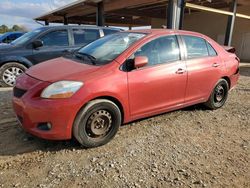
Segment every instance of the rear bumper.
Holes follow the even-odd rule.
[[[239,75],[239,71],[237,71],[237,73],[231,76],[230,77],[230,90],[234,88],[236,85],[239,79],[240,73]]]

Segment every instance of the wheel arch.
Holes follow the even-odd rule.
[[[110,101],[116,104],[118,107],[121,113],[122,120],[122,124],[124,122],[124,118],[125,114],[124,115],[125,111],[124,113],[124,108],[121,102],[116,98],[112,96],[101,96],[94,98],[89,101],[88,102],[99,99],[105,99]],[[89,103],[87,103],[81,108],[83,108]]]
[[[76,113],[72,123],[72,124],[71,128],[70,126],[71,138],[74,138],[73,127],[75,121],[79,113],[83,109],[89,104],[89,102],[100,99],[103,99],[108,100],[112,102],[117,105],[121,113],[121,122],[124,123],[125,115],[125,111],[124,107],[120,101],[116,98],[115,97],[106,95],[107,96],[99,96],[91,99],[83,105],[81,107]]]
[[[210,89],[209,94],[204,98],[207,100],[208,100],[216,85],[220,79],[223,79],[227,81],[229,88],[230,90],[231,86],[231,82],[229,77],[227,76],[223,76],[219,78],[216,82],[217,83],[214,83],[213,87]]]
[[[27,59],[23,57],[6,57],[8,58],[1,59],[0,63],[0,67],[8,63],[13,63],[11,62],[16,63],[18,63],[23,65],[28,68],[29,68],[34,65]]]
[[[227,76],[225,76],[220,79],[225,79],[227,82],[230,90],[231,86],[231,81],[229,77]]]
[[[89,100],[79,108],[75,115],[74,120],[73,118],[73,122],[74,124],[74,122],[76,119],[80,111],[87,106],[89,102],[99,99],[105,99],[110,101],[117,105],[121,113],[121,120],[122,118],[121,122],[124,123],[126,113],[125,115],[125,109],[122,103],[115,97],[107,95],[103,95],[105,96],[100,96],[92,98]],[[72,125],[71,129],[70,127],[71,131],[70,131],[72,135],[73,133],[73,124]]]

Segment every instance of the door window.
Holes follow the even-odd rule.
[[[5,43],[9,43],[13,41],[14,39],[15,41],[15,34],[10,34],[10,35],[6,37],[3,41]]]
[[[164,36],[166,37],[161,37],[154,40],[148,43],[143,46],[138,50],[134,53],[133,58],[137,56],[144,56],[148,57],[149,63],[148,61],[148,65],[154,65],[166,63],[180,60],[180,52],[179,47],[176,36]]]
[[[62,30],[58,31],[53,31],[47,34],[42,37],[41,36],[41,40],[43,41],[43,46],[67,46],[69,45],[68,34],[67,30]]]
[[[85,45],[90,43],[98,39],[99,37],[100,39],[100,33],[98,29],[73,29],[73,33],[75,44],[76,45]]]
[[[3,43],[8,43],[9,41],[9,36],[7,36],[4,40],[3,38]]]
[[[215,49],[211,46],[212,45],[207,42],[208,52],[209,52],[209,56],[217,56],[217,51],[216,53]]]
[[[191,36],[182,36],[185,42],[187,51],[187,58],[190,59],[194,58],[205,57],[209,56],[207,45],[205,40],[199,37]]]

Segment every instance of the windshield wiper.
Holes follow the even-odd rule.
[[[85,53],[78,52],[76,53],[76,57],[77,57],[83,60],[84,60],[84,56],[88,58],[94,66],[95,64],[96,66],[96,58],[93,56],[89,54]]]

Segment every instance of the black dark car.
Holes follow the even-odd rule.
[[[7,32],[3,34],[0,36],[0,43],[10,43],[20,37],[24,34],[26,33],[23,32]]]
[[[88,26],[48,26],[39,28],[25,34],[19,38],[15,40],[9,44],[0,45],[0,86],[13,86],[15,82],[16,77],[22,73],[28,68],[36,64],[44,61],[62,56],[90,43],[97,39],[106,35],[121,31],[120,29],[104,27]]]

